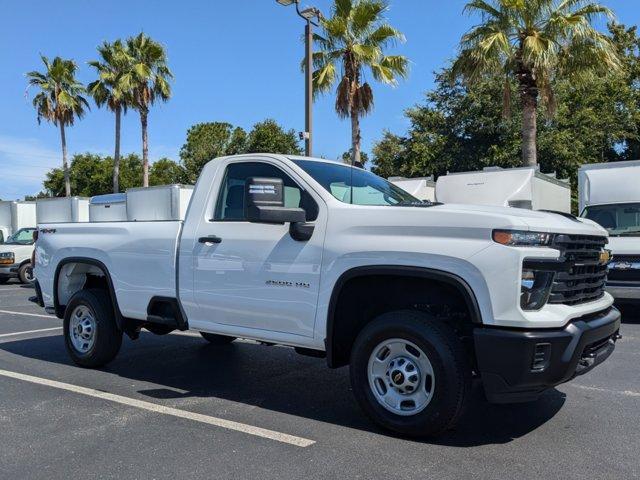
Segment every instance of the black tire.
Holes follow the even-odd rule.
[[[237,339],[237,337],[227,336],[202,332],[200,332],[201,336],[211,344],[214,345],[226,345],[232,342]]]
[[[29,276],[30,271],[32,276],[33,275],[33,271],[30,263],[26,263],[22,265],[21,265],[18,271],[18,275],[19,281],[23,284],[32,284],[34,280],[29,280],[28,276]]]
[[[407,310],[385,313],[366,325],[357,338],[351,352],[350,374],[352,387],[355,396],[362,409],[373,421],[385,429],[408,436],[415,437],[435,436],[453,427],[459,418],[471,389],[471,371],[463,345],[453,330],[442,322],[425,313]],[[369,384],[368,367],[369,358],[376,347],[386,340],[394,338],[407,340],[417,346],[426,354],[433,369],[435,381],[432,398],[423,410],[413,415],[405,416],[393,413],[382,406],[375,397]]]
[[[115,358],[120,349],[122,341],[122,333],[117,327],[110,297],[106,291],[99,289],[90,289],[77,292],[71,299],[65,310],[63,327],[66,348],[73,361],[80,366],[88,368],[95,368],[103,366]],[[88,307],[95,319],[96,327],[94,345],[86,352],[81,352],[75,348],[71,339],[70,325],[72,313],[80,306]]]

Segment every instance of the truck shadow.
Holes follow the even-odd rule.
[[[144,333],[136,343],[125,339],[120,355],[101,372],[131,380],[155,384],[154,388],[136,390],[135,398],[142,396],[151,401],[186,398],[229,400],[288,415],[292,415],[364,431],[387,435],[368,420],[359,408],[351,394],[348,369],[329,370],[324,360],[298,356],[292,349],[280,347],[267,347],[241,341],[224,347],[211,346],[201,338],[173,335],[158,337]],[[457,428],[436,439],[410,441],[460,447],[507,443],[526,435],[547,422],[559,412],[565,401],[564,394],[554,389],[549,391],[535,403],[508,405],[494,405],[487,403],[480,387],[475,385],[469,405]],[[30,372],[43,377],[56,379],[57,372],[62,372],[66,382],[92,388],[91,377],[102,373],[77,368],[71,381],[68,367],[73,365],[66,353],[61,335],[1,343],[0,349],[23,357],[55,364],[45,370],[30,368]],[[207,404],[203,403],[200,410],[207,409]]]

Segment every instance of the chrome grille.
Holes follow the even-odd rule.
[[[596,300],[604,296],[604,288],[607,278],[607,264],[600,264],[600,255],[607,243],[606,237],[602,237],[578,235],[562,235],[555,236],[553,247],[560,250],[562,256],[570,264],[569,271],[556,273],[548,303],[555,304],[575,305]]]

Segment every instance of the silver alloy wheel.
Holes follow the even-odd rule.
[[[395,338],[386,340],[374,348],[370,356],[368,364],[368,377],[371,390],[378,403],[389,411],[397,415],[408,416],[414,415],[425,409],[432,399],[435,388],[435,375],[430,361],[425,353],[413,343],[403,339]]]
[[[93,313],[90,308],[84,305],[78,305],[73,311],[69,323],[69,335],[73,346],[79,353],[84,354],[90,351],[95,342],[96,330],[96,322]]]

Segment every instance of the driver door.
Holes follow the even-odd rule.
[[[286,166],[264,161],[235,161],[228,164],[220,187],[210,200],[214,202],[213,217],[199,224],[196,239],[208,238],[213,241],[196,243],[193,259],[195,315],[190,316],[190,325],[196,329],[221,333],[232,331],[239,335],[245,330],[248,337],[277,338],[283,334],[309,337],[313,336],[326,222],[326,208],[320,197],[285,170]],[[307,241],[296,241],[290,236],[288,224],[268,224],[248,223],[244,213],[244,188],[246,180],[252,177],[279,178],[283,180],[285,207],[299,207],[305,209],[307,221],[315,225],[312,237]]]

